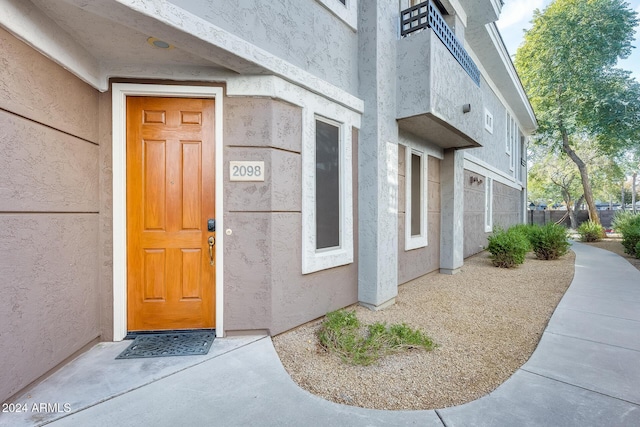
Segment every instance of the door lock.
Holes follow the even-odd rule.
[[[215,232],[216,230],[215,219],[208,219],[207,223],[207,227],[209,232]]]

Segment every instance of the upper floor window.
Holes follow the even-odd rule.
[[[357,0],[316,0],[322,5],[350,27],[352,30],[357,31]]]
[[[506,131],[505,150],[507,155],[510,156],[510,162],[509,167],[510,171],[515,173],[516,161],[518,157],[518,152],[520,144],[520,132],[517,123],[513,117],[507,112],[506,119]]]

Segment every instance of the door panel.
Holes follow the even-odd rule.
[[[207,219],[215,218],[214,145],[214,101],[198,99],[131,97],[127,98],[127,252],[128,331],[206,328],[215,328],[215,266],[211,263],[208,239],[216,234],[207,230]]]

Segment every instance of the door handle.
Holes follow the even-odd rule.
[[[209,249],[210,265],[213,266],[215,265],[213,250],[213,246],[215,245],[215,237],[211,236],[210,236],[208,240]]]

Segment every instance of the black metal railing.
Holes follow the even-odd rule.
[[[403,37],[415,31],[426,28],[431,28],[434,32],[477,85],[480,86],[480,73],[477,67],[455,35],[449,27],[435,5],[428,1],[419,4],[404,10],[401,13],[401,34]]]

